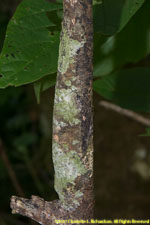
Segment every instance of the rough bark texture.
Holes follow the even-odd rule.
[[[59,196],[59,200],[51,202],[47,202],[36,196],[32,196],[31,200],[20,198],[14,196],[12,197],[11,206],[13,210],[13,213],[18,213],[27,216],[44,225],[55,224],[55,219],[59,220],[60,219],[81,219],[85,220],[93,218],[93,135],[92,100],[92,79],[93,39],[92,14],[92,0],[64,0],[64,17],[62,25],[62,30],[60,42],[58,69],[58,73],[55,94],[53,122],[53,158],[55,173],[55,189]]]

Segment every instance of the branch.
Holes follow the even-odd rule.
[[[27,199],[19,197],[13,196],[11,198],[11,205],[12,213],[15,214],[17,213],[21,215],[26,216],[39,223],[45,225],[52,224],[50,225],[55,224],[55,220],[57,220],[61,213],[61,216],[65,215],[63,211],[60,212],[60,205],[58,200],[51,202],[44,201],[44,199],[37,196],[31,196],[31,199]]]
[[[11,200],[11,208],[13,209],[13,213],[18,213],[24,216],[26,216],[44,225],[56,224],[54,219],[80,219],[85,220],[93,218],[93,207],[94,203],[93,192],[93,125],[92,102],[93,59],[93,32],[92,9],[92,0],[63,0],[64,5],[63,10],[64,16],[62,24],[62,30],[60,40],[57,78],[55,90],[55,96],[53,118],[53,158],[55,174],[55,189],[58,194],[60,200],[58,200],[51,202],[44,201],[44,199],[34,196],[30,200],[13,196]]]
[[[149,127],[150,125],[150,120],[144,117],[137,113],[130,110],[125,109],[121,108],[121,107],[109,102],[105,101],[100,101],[99,105],[104,107],[105,108],[116,112],[120,114],[130,118],[141,124]]]

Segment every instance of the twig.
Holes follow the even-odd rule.
[[[150,125],[150,119],[148,119],[137,113],[130,110],[125,109],[121,108],[121,107],[109,102],[105,101],[100,101],[99,105],[105,107],[103,108],[109,109],[116,112],[120,114],[128,117],[134,120],[139,123],[141,123],[141,124],[149,127]]]
[[[0,141],[0,154],[3,161],[8,172],[9,176],[12,181],[12,183],[16,191],[19,196],[25,196],[25,195],[18,181],[15,173],[7,156],[6,151],[4,147],[1,138]]]
[[[47,224],[52,224],[52,225],[56,224],[55,221],[56,219],[65,218],[66,218],[67,211],[66,211],[62,208],[59,200],[55,200],[51,202],[44,201],[44,199],[37,196],[34,196],[32,195],[31,199],[27,199],[19,197],[13,196],[11,198],[11,203],[12,213],[15,214],[17,213],[21,215],[26,216],[39,223],[40,224],[49,225]]]

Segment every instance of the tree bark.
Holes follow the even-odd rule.
[[[93,48],[92,0],[64,0],[64,18],[62,24],[62,29],[60,41],[57,80],[55,90],[55,95],[53,119],[53,158],[55,173],[55,189],[59,196],[59,200],[48,202],[36,196],[32,196],[31,200],[20,198],[13,196],[11,202],[11,208],[13,209],[13,213],[18,213],[31,218],[39,223],[44,225],[55,224],[55,220],[64,220],[68,219],[79,220],[93,219],[93,207],[94,203],[93,192],[93,126],[92,103],[92,96]]]

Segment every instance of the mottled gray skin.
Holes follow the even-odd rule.
[[[92,133],[92,79],[92,43],[91,45],[92,37],[92,28],[87,29],[83,21],[90,23],[91,19],[87,13],[91,13],[90,7],[91,1],[66,0],[64,10],[64,20],[62,26],[61,40],[60,42],[58,66],[58,74],[55,92],[54,112],[53,137],[53,157],[55,173],[55,188],[58,194],[63,207],[68,210],[75,210],[83,203],[85,194],[85,186],[88,182],[92,180],[93,170],[93,156]],[[81,12],[84,13],[83,17],[79,18],[78,17]]]

